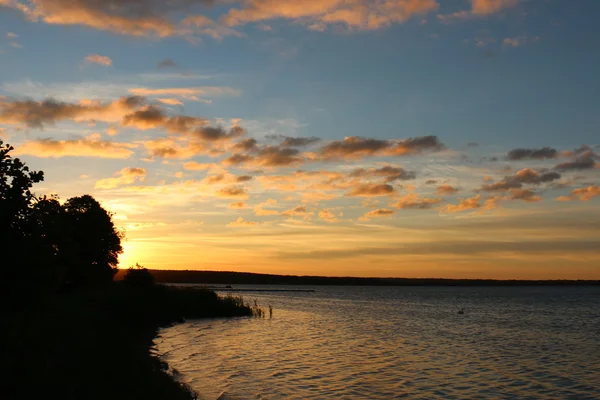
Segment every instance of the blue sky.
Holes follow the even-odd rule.
[[[214,269],[391,276],[598,277],[598,253],[588,249],[600,238],[579,222],[598,216],[598,131],[600,124],[600,33],[596,21],[600,3],[590,0],[436,0],[330,0],[219,2],[208,9],[201,0],[178,0],[166,5],[159,1],[133,0],[129,9],[122,2],[52,1],[0,0],[0,97],[0,133],[33,168],[47,171],[41,192],[58,192],[62,198],[90,192],[118,214],[129,237],[122,264],[140,261],[152,267],[197,268],[193,248],[202,243]],[[457,236],[441,227],[463,220],[521,221],[522,240],[533,240],[525,221],[546,215],[553,238],[536,237],[550,248],[565,237],[556,213],[572,214],[573,245],[559,256],[538,250],[546,258],[536,260],[518,245],[500,250],[486,242],[496,258],[487,269],[478,268],[479,255],[450,252],[442,244]],[[224,135],[217,140],[196,137],[192,131],[174,132],[166,123],[140,119],[126,123],[129,113],[148,109],[161,112],[161,119],[182,115],[206,119],[196,126],[222,126]],[[391,232],[404,233],[418,220],[423,241],[439,243],[428,259],[413,240],[375,244]],[[285,150],[284,137],[321,139],[291,150],[292,157],[275,163],[263,152]],[[362,254],[363,265],[346,270],[343,250],[357,242],[367,243]],[[314,248],[302,240],[302,230],[309,230],[322,258],[307,270],[302,260]],[[345,137],[372,138],[387,148],[373,151],[370,143],[360,143],[363,153],[349,152]],[[42,101],[53,98],[65,110],[76,105],[113,104],[113,108],[60,112]],[[552,156],[527,156],[510,159],[509,150],[554,148]],[[150,250],[173,236],[171,264]],[[289,240],[276,249],[259,240],[262,230]],[[144,96],[144,104],[124,110],[117,99],[134,95]],[[385,249],[412,246],[410,266],[398,266],[402,255]],[[385,166],[416,172],[412,179],[389,178]],[[436,136],[438,146],[406,144],[405,139]],[[472,225],[465,224],[463,244],[482,236]],[[251,137],[259,146],[240,152],[235,144]],[[321,171],[321,183],[297,171]],[[516,254],[521,256],[516,272],[505,268]],[[244,153],[247,161],[234,163],[229,156]],[[519,241],[508,234],[491,242]],[[249,241],[241,247],[230,234],[235,226],[235,237]],[[231,255],[246,248],[245,262]],[[498,230],[492,223],[486,232],[492,238]],[[345,153],[328,154],[337,143]],[[283,188],[281,176],[297,186]],[[502,189],[486,187],[494,182],[506,183]],[[276,210],[266,215],[257,210],[268,206]],[[209,177],[223,175],[217,187]],[[245,133],[226,135],[238,126]],[[588,164],[560,166],[586,159]],[[307,246],[300,255],[289,249]],[[322,244],[334,236],[338,245]],[[547,273],[541,265],[557,265]],[[561,177],[543,176],[555,170]],[[234,187],[241,193],[219,191]]]

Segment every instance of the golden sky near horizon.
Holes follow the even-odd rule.
[[[204,269],[302,275],[527,279],[600,279],[600,183],[599,107],[600,33],[594,17],[600,9],[600,2],[582,2],[578,8],[564,1],[484,0],[386,0],[176,1],[0,0],[0,139],[11,144],[32,169],[45,171],[46,180],[35,189],[38,194],[57,193],[62,199],[90,193],[114,214],[115,224],[127,234],[119,266],[124,269],[137,263],[151,269]]]

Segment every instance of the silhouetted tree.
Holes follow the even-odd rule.
[[[30,221],[35,197],[31,190],[32,186],[36,183],[43,181],[43,172],[32,171],[18,158],[11,157],[10,152],[15,148],[0,141],[0,235],[3,247],[6,251],[1,255],[6,266],[2,271],[3,279],[7,284],[2,292],[10,292],[17,289],[19,283],[32,274],[35,263],[36,248],[29,239],[31,232]]]
[[[121,239],[123,235],[116,229],[112,220],[112,214],[106,211],[92,196],[85,195],[68,199],[63,206],[65,211],[65,223],[68,230],[67,234],[73,247],[70,252],[71,255],[66,278],[68,283],[76,287],[102,286],[112,282],[114,276],[117,271],[118,257],[122,252]]]
[[[111,214],[104,209],[94,198],[88,195],[71,198],[61,205],[57,197],[48,197],[36,198],[31,189],[34,184],[43,181],[43,172],[31,171],[20,159],[11,157],[12,146],[3,144],[0,140],[0,235],[3,239],[4,248],[10,250],[2,255],[7,266],[3,272],[5,282],[9,282],[15,288],[9,292],[19,291],[19,286],[27,285],[52,290],[66,285],[75,288],[82,288],[105,285],[111,282],[117,269],[118,257],[122,252],[121,241],[123,235],[114,226]]]

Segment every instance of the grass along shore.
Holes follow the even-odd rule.
[[[195,393],[167,373],[168,365],[149,352],[159,328],[187,319],[263,315],[262,310],[243,303],[241,297],[222,297],[209,290],[170,287],[157,284],[133,285],[123,280],[101,290],[24,300],[16,307],[9,307],[4,313],[6,323],[2,329],[2,342],[5,346],[2,357],[6,361],[0,364],[1,382],[0,391],[5,399],[29,399],[50,398],[73,399],[195,399]]]

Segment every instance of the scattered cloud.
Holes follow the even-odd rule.
[[[229,204],[228,208],[233,209],[243,209],[247,208],[247,206],[246,202],[242,201],[238,201],[240,202],[234,202]]]
[[[292,217],[304,217],[312,213],[307,212],[307,208],[303,205],[299,205],[291,209],[281,212],[282,217],[283,216]]]
[[[510,189],[510,196],[503,197],[506,200],[522,200],[528,202],[538,202],[542,200],[541,196],[537,195],[536,193],[529,189]]]
[[[350,29],[365,30],[374,30],[386,27],[392,24],[404,22],[415,16],[429,13],[437,10],[440,6],[436,0],[385,0],[374,2],[367,0],[358,0],[349,2],[344,0],[280,0],[275,2],[260,0],[249,0],[240,8],[232,8],[221,18],[222,22],[229,26],[237,26],[252,22],[259,22],[277,19],[286,19],[306,25],[309,29],[318,31],[325,30],[328,25],[343,25]]]
[[[345,137],[342,141],[335,141],[328,144],[320,149],[321,156],[325,159],[345,158],[354,159],[359,159],[364,157],[380,155],[385,156],[398,156],[420,154],[426,151],[439,151],[445,148],[436,136],[427,136],[412,138],[401,140],[391,140],[357,137],[359,136]]]
[[[389,184],[376,184],[367,183],[363,184],[360,184],[353,188],[346,196],[359,196],[366,197],[389,196],[395,194],[395,190],[393,186]]]
[[[367,221],[373,218],[388,217],[389,217],[395,214],[396,212],[395,210],[387,209],[376,209],[370,211],[366,213],[361,217],[360,216],[359,221]]]
[[[436,192],[438,195],[450,195],[454,194],[460,190],[448,184],[444,184],[437,187]]]
[[[487,192],[496,192],[507,191],[511,189],[519,189],[524,185],[528,184],[535,185],[539,185],[543,183],[547,183],[561,178],[560,174],[554,171],[548,172],[542,172],[529,168],[525,168],[520,170],[515,174],[511,176],[507,176],[501,181],[487,184],[482,186],[480,190]]]
[[[554,169],[559,171],[582,170],[586,170],[591,169],[598,168],[599,164],[595,160],[600,157],[590,150],[586,150],[578,155],[576,157],[573,161],[564,162],[559,164],[554,167]]]
[[[246,198],[248,198],[248,193],[243,186],[237,185],[232,185],[234,186],[229,186],[219,189],[216,193],[217,196],[222,197]]]
[[[329,209],[322,209],[318,214],[319,218],[327,222],[332,223],[337,222],[339,221],[335,214]]]
[[[527,44],[531,44],[539,41],[540,38],[538,36],[534,37],[529,37],[524,35],[522,36],[507,38],[505,38],[502,43],[503,47],[519,47],[523,46]]]
[[[25,154],[43,158],[57,158],[70,156],[77,157],[93,157],[119,159],[129,158],[133,153],[132,149],[138,146],[133,144],[89,139],[67,140],[38,139],[25,142],[16,149],[16,154]]]
[[[173,59],[169,58],[165,58],[157,64],[157,67],[160,68],[176,68],[179,66],[178,65]]]
[[[590,185],[591,186],[576,189],[572,190],[570,196],[560,196],[555,200],[562,201],[568,201],[573,200],[588,201],[597,196],[600,196],[600,186]]]
[[[112,189],[120,186],[133,184],[137,181],[143,181],[147,173],[146,169],[140,168],[124,168],[116,173],[114,177],[102,179],[96,182],[95,187],[97,189]]]
[[[443,211],[449,213],[455,213],[477,209],[481,209],[488,210],[495,208],[497,203],[500,198],[496,196],[485,199],[479,194],[473,197],[460,199],[458,204],[447,204],[439,209]]]
[[[416,178],[416,173],[413,171],[408,171],[403,168],[398,166],[387,165],[380,168],[372,168],[368,169],[362,168],[358,168],[350,172],[347,176],[354,178],[383,178],[385,183],[389,183],[393,182],[397,180],[411,180]]]
[[[153,88],[141,87],[128,89],[130,94],[141,96],[165,98],[164,96],[173,97],[191,101],[204,102],[211,102],[204,97],[227,96],[239,96],[241,92],[238,90],[230,87],[210,86],[206,86],[202,87],[181,87],[159,88]]]
[[[250,227],[254,226],[259,225],[259,222],[253,221],[249,221],[245,220],[241,217],[238,217],[237,220],[231,222],[226,225],[228,227]]]
[[[470,0],[471,4],[471,10],[464,10],[448,14],[441,15],[436,16],[443,22],[450,22],[458,20],[462,20],[475,18],[486,17],[498,13],[515,6],[521,1],[519,0]]]
[[[113,62],[108,56],[104,56],[97,54],[91,54],[87,56],[86,56],[84,60],[86,64],[97,64],[105,66],[112,66]]]
[[[552,159],[557,157],[560,155],[556,149],[549,147],[544,147],[537,149],[518,148],[509,151],[507,155],[507,159],[512,161],[525,160],[537,160]]]
[[[423,198],[414,193],[411,193],[399,198],[397,202],[393,204],[393,207],[400,209],[429,209],[441,202],[441,198]]]

